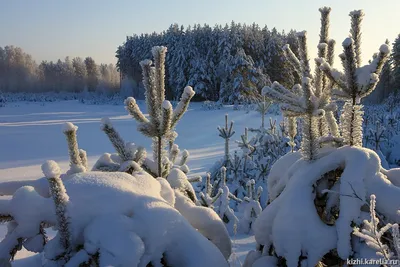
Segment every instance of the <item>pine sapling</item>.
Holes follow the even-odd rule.
[[[297,38],[299,46],[299,59],[287,44],[283,47],[286,58],[301,78],[301,85],[295,85],[289,90],[277,82],[274,82],[271,87],[263,87],[263,94],[274,101],[279,102],[282,110],[285,117],[292,118],[291,123],[289,120],[289,131],[293,137],[295,130],[293,119],[300,117],[303,118],[302,137],[301,149],[303,157],[307,160],[316,160],[320,146],[320,138],[329,134],[333,137],[332,140],[339,136],[338,128],[332,112],[336,109],[336,105],[330,103],[332,83],[327,80],[324,73],[317,68],[314,77],[311,73],[307,48],[307,36],[305,31],[298,33]],[[321,23],[320,42],[318,46],[318,52],[320,59],[315,62],[318,67],[321,63],[321,58],[328,61],[333,62],[333,53],[334,41],[328,38],[330,8],[325,7],[320,9],[321,15]]]
[[[360,101],[374,90],[379,80],[379,76],[384,65],[388,58],[390,50],[388,45],[384,44],[379,48],[379,53],[374,55],[372,60],[368,65],[361,66],[361,22],[364,15],[363,10],[350,11],[351,21],[351,37],[346,38],[342,44],[344,51],[340,56],[344,70],[344,74],[331,67],[333,65],[320,58],[319,60],[319,68],[325,73],[328,78],[338,89],[331,91],[335,97],[346,101],[342,111],[341,124],[341,128],[342,136],[344,140],[344,144],[354,146],[362,146],[362,117],[364,113]]]
[[[260,203],[260,198],[263,190],[261,186],[257,188],[257,192],[255,192],[255,181],[256,180],[252,179],[246,183],[247,195],[247,196],[243,198],[244,201],[242,205],[244,205],[244,214],[240,222],[242,230],[246,233],[250,232],[253,224],[261,212],[262,210]]]
[[[199,203],[201,206],[213,208],[213,204],[218,200],[221,195],[222,195],[223,191],[222,189],[219,189],[216,195],[212,197],[211,194],[212,190],[212,186],[210,181],[211,177],[210,173],[207,173],[206,176],[206,180],[204,192],[200,192],[199,197],[200,195]]]
[[[77,132],[78,127],[69,122],[68,122],[64,124],[63,131],[66,137],[68,146],[70,161],[70,170],[66,173],[69,174],[73,174],[83,172],[87,171],[86,170],[86,169],[82,163],[78,146],[77,137],[76,130]]]
[[[221,167],[220,173],[221,177],[221,185],[220,189],[222,189],[222,194],[219,199],[220,199],[219,205],[217,214],[218,213],[220,217],[225,223],[227,227],[229,232],[232,233],[235,226],[238,222],[238,218],[235,216],[234,212],[229,206],[229,201],[231,198],[231,194],[227,185],[226,184],[226,167]]]
[[[228,167],[232,166],[231,165],[229,151],[229,141],[231,137],[235,134],[235,131],[233,129],[233,121],[231,121],[229,128],[228,125],[228,114],[226,114],[225,117],[225,127],[223,128],[222,129],[219,125],[217,128],[219,132],[219,136],[223,138],[225,141],[225,151],[224,162],[223,166]]]
[[[126,108],[131,116],[139,122],[138,129],[141,133],[153,139],[153,159],[156,164],[156,172],[159,177],[165,177],[168,172],[163,163],[169,164],[165,160],[165,153],[164,149],[167,141],[171,144],[171,140],[177,137],[173,130],[178,122],[186,111],[191,99],[195,94],[193,90],[190,86],[185,87],[182,97],[174,111],[169,101],[165,100],[165,60],[167,48],[162,46],[156,46],[152,48],[152,52],[154,59],[154,67],[152,60],[145,60],[140,63],[142,68],[143,78],[143,83],[145,90],[147,109],[149,115],[149,119],[145,117],[133,97],[127,98],[125,102]]]
[[[256,111],[260,113],[261,117],[261,122],[262,120],[261,127],[261,128],[265,128],[265,116],[267,113],[271,105],[271,102],[266,100],[266,98],[267,97],[263,96],[262,101],[261,101],[257,104]]]
[[[364,220],[362,229],[355,227],[353,233],[355,235],[359,237],[364,240],[367,246],[376,251],[376,255],[384,259],[388,262],[393,259],[400,259],[399,248],[400,241],[398,229],[398,224],[393,224],[388,223],[379,229],[379,225],[380,221],[376,213],[375,209],[376,203],[376,199],[375,195],[370,195],[370,221]],[[390,230],[392,230],[392,237],[391,244],[393,248],[393,251],[391,251],[390,247],[382,241],[385,233]]]

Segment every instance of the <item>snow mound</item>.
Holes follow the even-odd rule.
[[[400,188],[392,184],[381,172],[380,160],[378,155],[373,151],[368,149],[344,146],[324,153],[314,162],[308,163],[301,159],[297,159],[296,153],[289,154],[278,160],[272,170],[268,186],[272,202],[264,210],[254,223],[254,230],[256,241],[265,247],[266,252],[272,245],[276,254],[285,258],[288,266],[297,266],[300,256],[307,257],[303,261],[306,266],[315,266],[322,257],[333,249],[337,249],[339,257],[343,259],[350,257],[353,253],[352,241],[353,223],[360,224],[363,218],[361,208],[365,203],[370,195],[375,194],[378,200],[376,210],[390,221],[396,222],[400,220],[400,215],[398,211],[400,204]],[[327,194],[327,209],[337,206],[340,210],[338,217],[333,225],[326,224],[317,212],[314,201],[317,194]],[[340,177],[329,191],[319,189],[318,182],[325,174],[338,169],[342,170]],[[283,181],[278,180],[279,173]]]
[[[173,206],[173,199],[174,193],[167,183],[161,182],[145,172],[135,172],[134,176],[121,172],[113,172],[109,173],[92,171],[70,175],[63,180],[69,199],[67,207],[68,227],[71,234],[71,245],[72,249],[70,262],[59,262],[64,259],[55,260],[64,251],[59,242],[62,237],[59,231],[56,237],[45,245],[43,255],[47,262],[45,266],[62,263],[66,266],[77,266],[97,254],[101,266],[146,266],[151,263],[158,267],[161,260],[167,262],[169,266],[229,266],[225,258],[230,252],[226,243],[222,254],[216,246],[201,234],[202,231],[217,236],[229,239],[228,235],[221,234],[222,228],[218,225],[223,223],[215,215],[202,211],[196,216],[195,207],[187,210],[194,210],[191,216],[214,218],[208,226],[197,225],[199,232]],[[10,201],[6,200],[0,203],[0,210],[9,212],[17,224],[9,238],[17,237],[28,238],[35,237],[38,233],[42,222],[58,227],[53,199],[40,196],[32,186],[26,186],[17,190]],[[4,251],[4,247],[9,240],[5,239],[0,244],[0,251]],[[215,244],[220,244],[222,239],[214,239]]]

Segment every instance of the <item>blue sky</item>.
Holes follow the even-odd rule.
[[[91,56],[99,63],[116,63],[114,53],[118,45],[122,44],[127,35],[137,34],[155,31],[159,32],[167,28],[172,23],[187,25],[197,23],[206,23],[211,25],[228,23],[233,20],[237,22],[250,24],[255,22],[262,26],[267,25],[270,29],[275,27],[279,30],[288,31],[292,29],[308,31],[310,56],[314,58],[319,32],[319,15],[318,8],[325,5],[332,7],[331,18],[331,37],[337,41],[337,51],[341,50],[340,44],[348,34],[349,28],[349,11],[356,9],[363,9],[366,14],[363,24],[363,57],[365,63],[388,37],[391,42],[400,32],[400,24],[398,16],[400,9],[400,0],[382,0],[378,1],[368,0],[278,0],[230,0],[198,0],[194,1],[174,0],[163,1],[159,0],[148,1],[144,0],[117,0],[113,1],[99,0],[0,0],[0,24],[2,28],[0,42],[0,46],[11,45],[19,46],[32,55],[36,61],[47,60],[55,60],[59,58],[81,56]]]

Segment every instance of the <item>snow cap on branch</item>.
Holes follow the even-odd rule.
[[[78,127],[73,124],[70,122],[66,122],[63,126],[63,130],[64,134],[66,132],[74,131],[77,131]]]
[[[382,44],[379,49],[380,52],[384,54],[389,54],[390,52],[390,47],[386,44]]]
[[[346,38],[342,43],[343,48],[344,47],[348,47],[353,44],[353,39],[350,37]]]
[[[172,108],[172,106],[170,102],[171,101],[165,100],[164,99],[162,106],[163,109],[168,109]]]
[[[47,160],[41,167],[42,171],[46,178],[52,178],[59,177],[61,174],[61,170],[59,166],[56,162],[52,160]]]

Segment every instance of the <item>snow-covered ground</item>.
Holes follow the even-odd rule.
[[[62,129],[63,122],[71,122],[78,126],[78,140],[80,148],[85,149],[88,155],[89,164],[91,167],[103,152],[115,152],[107,137],[100,129],[100,120],[104,117],[110,117],[115,127],[125,140],[144,146],[151,154],[151,140],[139,133],[136,129],[136,121],[128,116],[123,106],[107,105],[84,105],[75,100],[51,103],[34,103],[16,102],[0,109],[0,181],[7,181],[25,179],[36,179],[43,176],[40,165],[50,159],[55,160],[59,164],[63,171],[67,171],[69,162],[67,144]],[[231,149],[237,149],[237,144],[232,140],[238,140],[246,127],[258,128],[261,122],[259,113],[255,112],[236,111],[229,107],[219,110],[206,111],[201,109],[201,103],[192,103],[187,112],[177,126],[178,137],[176,141],[180,148],[189,150],[190,156],[188,164],[191,169],[190,176],[203,174],[224,154],[224,140],[218,136],[217,125],[223,125],[225,113],[229,113],[229,120],[233,120],[236,133],[232,138]],[[241,266],[248,251],[255,248],[253,236],[236,235],[232,237],[234,252],[231,258],[232,266]],[[24,262],[16,260],[14,266],[32,266],[33,262],[22,264]],[[17,259],[26,257],[31,254],[26,251],[17,253]],[[5,226],[0,226],[1,238],[5,235]],[[141,107],[145,103],[140,103]]]

